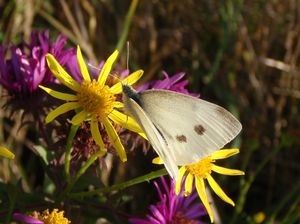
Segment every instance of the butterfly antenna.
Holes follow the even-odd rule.
[[[90,63],[87,63],[88,66],[98,71],[100,71],[100,68],[93,65],[89,62]]]
[[[95,66],[90,63],[88,63],[88,66],[98,71],[99,72],[100,72],[100,68]],[[122,80],[117,76],[113,74],[109,74],[109,76],[110,76],[117,79],[118,81],[122,83]]]
[[[127,52],[126,57],[126,69],[129,70],[129,65],[130,51],[130,43],[128,40],[126,43],[126,48]],[[126,84],[127,86],[128,84],[128,79]]]
[[[129,59],[130,47],[130,43],[128,40],[126,43],[127,52],[126,59],[126,68],[128,71],[129,67]]]

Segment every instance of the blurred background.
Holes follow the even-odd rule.
[[[229,0],[225,1],[167,0],[130,1],[102,0],[61,0],[57,1],[27,0],[0,0],[0,43],[6,45],[30,39],[30,35],[33,30],[50,30],[50,36],[55,37],[61,33],[69,39],[68,46],[80,45],[84,54],[91,62],[98,63],[109,56],[114,49],[121,49],[121,54],[118,60],[118,67],[126,68],[126,59],[129,52],[129,66],[131,70],[141,69],[145,71],[141,84],[151,80],[161,78],[163,69],[170,75],[180,72],[186,72],[186,78],[190,81],[188,88],[191,92],[200,93],[200,97],[223,106],[228,109],[239,118],[243,126],[242,132],[235,141],[227,147],[240,147],[240,154],[226,161],[225,167],[240,169],[246,172],[245,177],[227,177],[219,175],[214,176],[223,189],[237,203],[233,209],[214,196],[217,209],[223,223],[300,223],[300,141],[300,116],[299,112],[300,82],[299,68],[300,58],[300,0]],[[22,166],[30,182],[38,188],[44,177],[38,170],[41,165],[28,146],[39,142],[38,134],[29,127],[21,128],[16,115],[12,120],[5,111],[1,110],[1,141],[12,148],[21,159],[17,162],[16,166]],[[147,205],[154,202],[157,195],[150,183],[144,183],[125,190],[128,197],[122,208],[122,213],[131,214],[140,214],[147,211]],[[125,174],[116,168],[112,173],[111,183],[129,179],[158,168],[150,164],[153,156],[136,149],[129,153],[129,164],[119,166],[125,168]],[[18,171],[6,160],[0,160],[0,176],[3,183],[17,184]],[[128,48],[126,41],[130,43]]]

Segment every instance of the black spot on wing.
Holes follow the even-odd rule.
[[[185,142],[187,142],[187,139],[185,135],[177,135],[176,138],[176,140],[180,142],[180,143]]]
[[[203,135],[206,130],[203,126],[199,124],[200,125],[195,125],[194,127],[194,131],[199,135]]]

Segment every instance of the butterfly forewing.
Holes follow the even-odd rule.
[[[166,142],[164,138],[157,128],[155,126],[150,119],[137,102],[130,98],[126,97],[126,94],[124,98],[124,103],[126,107],[126,109],[141,127],[145,133],[150,143],[159,156],[162,160],[168,172],[171,176],[172,177],[176,179],[178,175],[178,168],[176,164],[174,156],[172,156]]]

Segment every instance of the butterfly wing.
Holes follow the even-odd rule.
[[[222,148],[226,144],[232,140],[240,132],[242,127],[240,123],[230,112],[219,106],[194,97],[166,90],[148,90],[140,94],[140,99],[142,110],[160,133],[161,133],[167,145],[159,151],[165,151],[175,161],[176,165],[185,165],[197,162],[202,158],[210,155],[215,151]]]
[[[152,122],[137,102],[130,98],[126,97],[126,94],[123,98],[126,109],[135,120],[141,127],[145,133],[150,143],[159,156],[162,160],[167,170],[171,177],[177,179],[178,173],[178,168],[172,156],[169,156],[169,149],[166,142],[164,138],[159,131]]]

